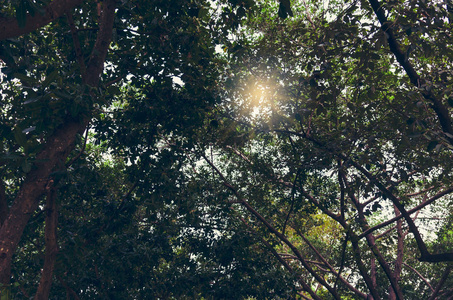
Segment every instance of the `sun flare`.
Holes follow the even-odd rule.
[[[242,90],[242,98],[243,102],[242,109],[242,113],[254,119],[263,121],[268,120],[272,113],[274,109],[277,92],[277,86],[271,79],[267,78],[263,79],[263,78],[250,77],[246,82]]]

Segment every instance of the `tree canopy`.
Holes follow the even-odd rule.
[[[271,1],[202,0],[142,1],[15,0],[3,2],[0,20],[1,111],[0,136],[0,278],[2,299],[280,299],[449,299],[453,297],[453,213],[452,209],[453,9],[452,1],[391,0]]]

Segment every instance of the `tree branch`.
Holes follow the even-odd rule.
[[[423,202],[415,207],[406,212],[410,215],[419,211],[436,200],[440,198],[453,192],[453,187],[450,188],[440,192],[428,200]],[[368,229],[361,234],[360,233],[359,238],[362,238],[366,236],[366,234],[373,232],[394,222],[402,218],[403,218],[402,214],[397,216],[387,221],[381,223],[375,226]]]
[[[328,147],[321,142],[318,141],[312,137],[302,133],[286,130],[273,130],[276,132],[291,134],[301,137],[310,141],[316,146],[326,151],[339,158],[349,162],[355,169],[361,173],[385,195],[397,208],[401,213],[402,216],[406,221],[411,232],[414,236],[416,242],[421,254],[420,261],[431,262],[453,261],[453,252],[442,253],[438,254],[430,254],[417,227],[407,211],[402,204],[399,198],[393,193],[372,174],[366,170],[363,166],[358,163],[344,154]],[[453,188],[452,187],[438,194],[434,197],[417,207],[423,207],[434,201],[444,195],[452,192]],[[361,234],[362,237],[367,235]],[[366,232],[370,229],[366,229]],[[383,222],[389,224],[391,223]]]
[[[104,68],[104,64],[109,48],[112,36],[114,20],[116,5],[116,0],[106,0],[102,2],[103,9],[102,14],[100,20],[100,26],[95,44],[91,53],[88,63],[85,77],[84,82],[90,86],[97,86],[101,75]]]
[[[218,175],[222,181],[224,186],[231,190],[234,195],[241,201],[243,206],[253,215],[272,233],[279,238],[282,242],[286,244],[297,257],[305,269],[321,284],[328,290],[335,299],[340,299],[340,298],[336,291],[318,274],[313,270],[303,257],[303,256],[299,251],[289,240],[274,227],[259,213],[244,199],[240,196],[236,189],[228,182],[220,170],[207,158],[205,154],[201,154],[204,159]]]
[[[359,271],[363,278],[371,294],[371,299],[376,300],[377,300],[381,299],[377,290],[377,287],[375,283],[375,277],[371,278],[367,273],[367,269],[363,262],[362,255],[358,241],[360,241],[359,240],[355,234],[349,229],[350,234],[351,238],[351,244],[353,248],[353,252],[355,260],[359,269]],[[373,268],[371,271],[372,275],[373,273]]]
[[[401,289],[394,275],[391,271],[389,266],[376,244],[375,238],[372,234],[368,234],[366,237],[367,242],[371,250],[375,256],[386,275],[396,296],[397,299],[404,299]],[[363,211],[363,207],[352,191],[347,180],[345,172],[340,171],[342,180],[346,188],[349,197],[355,206],[358,214],[359,219],[359,223],[362,228],[368,227],[368,224],[364,215]]]
[[[425,282],[432,292],[434,292],[434,289],[428,281],[427,279],[422,276],[422,274],[421,274],[414,268],[410,265],[404,262],[402,262],[402,266],[403,265],[408,268],[412,271],[417,274],[417,276]]]
[[[445,270],[434,291],[430,298],[427,300],[432,300],[436,299],[439,292],[442,287],[447,279],[451,271],[452,267],[450,264]],[[432,287],[428,284],[432,290]]]
[[[407,223],[409,228],[415,239],[418,247],[421,253],[420,261],[433,262],[449,261],[453,261],[453,253],[430,254],[425,244],[417,227],[412,219],[409,214],[401,203],[400,199],[391,192],[374,176],[359,164],[352,160],[350,160],[351,164],[359,171],[367,177],[383,194],[389,198],[401,213]]]
[[[71,33],[77,60],[79,64],[81,74],[82,78],[84,78],[86,74],[86,67],[79,38],[78,37],[78,32],[75,26],[71,11],[66,14]]]
[[[397,283],[398,282],[399,282],[401,274],[403,261],[404,251],[404,240],[406,235],[403,232],[402,225],[402,221],[401,219],[397,221],[396,230],[397,228],[397,252],[395,264],[393,272],[393,275]],[[389,289],[390,298],[392,299],[397,295],[395,295],[393,290]],[[399,215],[400,213],[394,204],[394,209],[395,215]]]
[[[80,299],[76,292],[70,287],[69,286],[60,276],[56,276],[58,280],[66,290],[67,298],[68,299],[70,299],[69,295],[73,295],[71,296],[76,300],[80,300]]]
[[[42,195],[45,193],[47,184],[53,172],[57,169],[64,167],[64,163],[70,153],[74,147],[76,136],[83,133],[89,122],[90,116],[85,116],[85,119],[74,120],[73,118],[67,117],[65,122],[48,138],[41,151],[36,155],[36,159],[33,167],[24,180],[9,213],[0,230],[0,283],[5,284],[10,283],[11,263],[12,257],[21,238],[24,229],[31,215],[37,208]],[[104,8],[101,18],[100,28],[87,69],[88,74],[85,79],[85,83],[89,86],[93,87],[97,86],[104,66],[104,62],[109,46],[112,34],[115,11],[115,0],[106,0],[103,2]],[[66,2],[55,0],[54,5],[65,3],[73,3],[69,1]]]
[[[413,66],[409,61],[409,57],[403,52],[395,36],[391,27],[391,23],[388,21],[382,6],[377,0],[368,0],[381,25],[381,29],[386,35],[390,50],[396,58],[399,64],[403,67],[411,82],[417,88],[423,88],[421,93],[425,99],[431,102],[433,109],[437,115],[438,119],[443,131],[448,134],[447,139],[452,143],[453,130],[451,118],[447,108],[443,104],[433,93],[431,86],[426,86],[426,81],[418,75]]]
[[[48,24],[58,18],[62,16],[67,12],[72,9],[82,4],[84,2],[81,0],[54,0],[49,3],[45,8],[44,14],[36,13],[33,17],[30,13],[26,15],[26,23],[24,27],[20,27],[18,22],[15,17],[4,17],[0,18],[0,41],[3,40],[27,34]]]
[[[34,166],[23,182],[9,213],[0,230],[0,282],[5,283],[9,282],[11,259],[22,235],[22,233],[32,214],[37,208],[41,197],[45,191],[50,175],[60,166],[64,165],[64,161],[72,150],[76,135],[82,132],[86,124],[69,119],[50,137],[49,137],[41,152],[37,154]]]
[[[257,234],[255,230],[241,217],[240,220],[253,232],[268,249],[281,264],[292,274],[296,274],[293,269],[281,256],[267,241]],[[310,287],[303,279],[298,276],[298,280],[301,284],[303,288],[303,290],[307,291],[313,298],[314,299],[321,300],[313,291]]]
[[[3,180],[0,179],[0,228],[1,226],[5,220],[8,214],[8,205],[7,201],[6,192],[5,186]]]
[[[58,215],[56,201],[56,190],[51,180],[47,187],[48,191],[47,195],[45,229],[45,236],[46,250],[43,268],[41,274],[40,282],[34,300],[44,300],[49,298],[50,288],[51,288],[53,271],[58,251],[57,236],[57,231]]]
[[[336,282],[338,279],[353,292],[360,297],[366,299],[368,296],[357,289],[348,282],[340,275],[342,267],[340,267],[340,271],[338,273],[333,267],[321,254],[304,235],[299,231],[301,230],[295,229],[298,234],[304,241],[315,253],[319,258],[328,268],[333,274],[336,278]],[[346,237],[345,243],[343,244],[345,249],[347,244],[348,234]]]

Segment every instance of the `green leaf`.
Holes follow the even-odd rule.
[[[245,16],[246,14],[245,8],[242,6],[240,6],[237,11],[237,14],[238,18],[241,18]]]
[[[22,0],[19,4],[19,5],[16,9],[16,18],[18,22],[19,27],[21,28],[25,27],[26,23],[27,5],[26,0]]]
[[[121,93],[121,91],[119,87],[115,85],[114,85],[107,87],[107,92],[111,95],[117,95]]]
[[[31,171],[32,164],[26,159],[22,162],[22,163],[21,167],[23,171],[23,172],[27,173]]]
[[[25,147],[27,143],[27,139],[25,133],[23,133],[21,129],[18,127],[17,126],[14,130],[14,136],[16,141],[20,146]]]
[[[428,144],[427,149],[429,151],[431,151],[435,149],[438,144],[438,142],[436,141],[432,141]]]
[[[52,71],[49,75],[48,74],[45,80],[43,81],[42,86],[45,87],[49,86],[52,82],[54,82],[58,75],[58,71],[56,70]]]
[[[449,97],[448,100],[447,100],[450,107],[453,107],[453,97]]]
[[[34,78],[33,78],[21,73],[14,73],[13,76],[18,79],[24,84],[29,85],[38,83],[38,80]]]

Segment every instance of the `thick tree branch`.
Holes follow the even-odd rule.
[[[368,234],[366,237],[367,242],[371,250],[375,256],[390,282],[392,289],[396,295],[397,299],[404,299],[401,289],[394,275],[391,271],[389,266],[376,244],[375,238],[372,234]],[[363,206],[361,205],[351,189],[347,180],[346,175],[343,171],[340,170],[341,178],[346,188],[349,197],[355,206],[358,214],[360,226],[363,228],[365,228],[369,226],[366,220],[363,210]]]
[[[46,201],[45,239],[46,249],[43,268],[39,286],[35,295],[35,300],[44,300],[49,298],[50,290],[52,282],[53,271],[58,251],[57,238],[57,231],[58,215],[56,201],[56,190],[51,181],[47,187],[48,191]]]
[[[343,160],[348,161],[356,169],[361,173],[387,197],[397,208],[401,213],[402,217],[406,220],[410,231],[414,236],[416,242],[421,254],[419,261],[434,262],[453,261],[453,252],[434,254],[429,253],[425,243],[422,238],[417,226],[415,224],[410,215],[403,205],[398,197],[393,193],[381,182],[361,165],[341,152],[336,151],[328,147],[321,142],[306,134],[287,130],[274,130],[277,132],[295,135],[311,141],[316,146]],[[443,195],[451,192],[449,189],[437,195],[419,207],[423,207],[434,201]]]
[[[204,159],[218,175],[221,179],[224,186],[231,190],[234,195],[240,200],[242,205],[253,215],[272,233],[279,238],[282,242],[286,244],[297,257],[301,263],[304,268],[322,285],[328,290],[335,299],[341,299],[337,293],[319,274],[314,271],[306,261],[303,256],[295,246],[282,234],[273,226],[244,199],[240,195],[234,187],[227,181],[225,177],[222,173],[206,156],[207,155],[201,154]]]
[[[274,256],[290,273],[294,275],[296,274],[292,267],[288,264],[274,248],[272,245],[256,233],[256,231],[247,223],[245,219],[241,218],[239,219],[248,227],[251,232],[257,236],[260,240],[268,249]],[[301,284],[304,290],[310,294],[313,298],[312,299],[322,300],[313,292],[313,291],[310,287],[303,279],[299,277],[298,280]]]
[[[64,163],[70,153],[74,147],[76,136],[83,133],[89,122],[90,116],[86,116],[83,120],[75,120],[69,117],[66,120],[47,140],[40,153],[38,153],[33,167],[24,180],[9,213],[0,230],[0,283],[8,284],[10,280],[11,260],[19,242],[25,227],[28,222],[31,215],[37,208],[40,200],[46,189],[47,184],[53,172],[58,169],[64,168]],[[107,0],[103,2],[104,8],[101,18],[100,28],[92,54],[87,69],[88,74],[85,79],[85,83],[89,86],[93,87],[97,86],[104,66],[104,62],[109,46],[112,34],[115,9],[115,0]],[[62,1],[53,1],[56,3],[62,3]]]
[[[419,211],[423,208],[432,203],[440,198],[453,192],[453,187],[450,188],[440,192],[428,200],[423,202],[415,207],[406,212],[410,215]],[[401,214],[387,221],[381,223],[368,229],[361,234],[360,233],[359,238],[363,238],[364,237],[369,233],[373,232],[390,224],[404,217]]]
[[[445,270],[434,291],[430,298],[427,300],[432,300],[437,299],[437,296],[440,291],[440,290],[446,281],[447,280],[452,268],[451,266],[448,266]],[[431,287],[429,284],[428,285]]]
[[[0,180],[0,226],[2,225],[8,214],[8,205],[7,201],[5,185],[4,186],[3,180]]]
[[[72,149],[76,135],[81,133],[85,127],[85,124],[72,120],[68,120],[65,124],[58,129],[48,140],[42,151],[37,156],[34,166],[25,179],[5,221],[0,230],[0,282],[5,283],[9,283],[10,265],[12,256],[22,235],[22,233],[31,215],[38,207],[39,201],[45,190],[51,173],[60,166],[64,166],[64,161]]]
[[[83,3],[83,0],[54,0],[47,5],[44,10],[44,15],[38,12],[33,15],[27,13],[26,19],[26,23],[24,27],[20,27],[18,22],[15,17],[4,17],[0,18],[0,41],[6,39],[15,37],[30,33],[31,32],[48,24],[58,18],[62,16],[67,12]]]
[[[116,0],[107,0],[102,2],[103,9],[102,14],[100,20],[100,27],[95,44],[91,53],[86,70],[86,75],[83,81],[90,86],[97,86],[99,80],[101,75],[104,68],[104,64],[109,48],[112,36],[113,27],[115,15],[116,4]]]
[[[447,139],[452,143],[453,130],[451,117],[446,107],[433,93],[431,86],[427,86],[426,80],[420,77],[406,55],[402,50],[397,40],[391,27],[391,23],[388,21],[382,6],[377,0],[368,0],[381,25],[381,29],[386,35],[390,50],[395,56],[399,64],[403,67],[411,82],[416,87],[421,89],[421,92],[424,98],[430,102],[432,107],[436,114],[443,131],[448,134]]]

